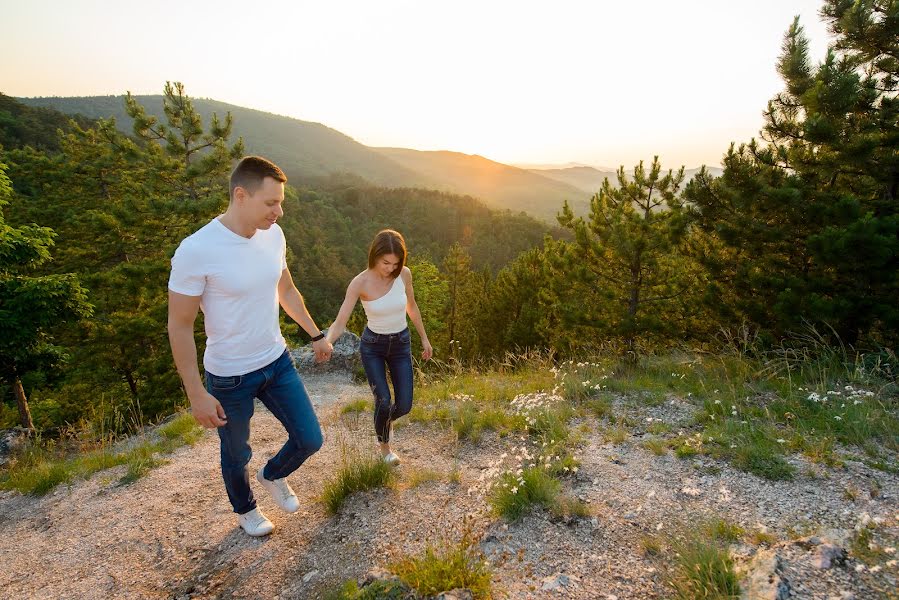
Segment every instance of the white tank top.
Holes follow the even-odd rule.
[[[361,301],[368,320],[368,327],[372,332],[380,334],[391,334],[400,332],[407,328],[406,313],[406,301],[405,286],[401,275],[396,278],[387,293],[373,301]]]

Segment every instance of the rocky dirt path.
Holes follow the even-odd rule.
[[[284,515],[262,491],[258,502],[276,526],[274,534],[259,540],[241,533],[223,491],[218,468],[218,437],[208,431],[195,446],[180,449],[163,465],[131,485],[118,485],[121,473],[112,469],[38,499],[6,492],[0,500],[0,598],[317,598],[344,580],[358,578],[396,556],[418,552],[429,542],[457,539],[466,525],[482,536],[481,546],[493,567],[499,597],[522,598],[644,599],[670,597],[664,577],[673,560],[666,550],[657,556],[645,551],[648,537],[665,541],[704,519],[723,518],[750,531],[766,531],[779,540],[761,546],[744,540],[733,548],[740,568],[753,571],[752,598],[864,599],[896,597],[896,565],[866,563],[851,556],[822,569],[821,558],[849,546],[856,527],[870,524],[886,561],[892,542],[899,539],[899,477],[849,460],[843,469],[829,469],[793,458],[801,474],[792,482],[767,482],[705,457],[681,460],[668,453],[659,457],[639,444],[647,434],[634,426],[620,443],[608,442],[597,423],[573,422],[572,428],[583,432],[579,473],[566,479],[566,492],[589,504],[592,516],[566,520],[535,509],[516,524],[506,524],[491,515],[478,479],[502,453],[514,452],[521,439],[487,434],[477,443],[458,443],[453,433],[427,424],[407,424],[397,431],[395,445],[403,459],[396,488],[355,494],[336,516],[328,516],[318,498],[346,446],[375,447],[369,415],[340,415],[340,408],[355,399],[368,397],[368,388],[336,373],[303,377],[325,429],[325,447],[289,479],[303,506],[297,514]],[[285,436],[278,422],[258,404],[250,439],[255,453],[250,465],[253,471],[279,448]],[[650,417],[678,427],[691,408],[675,399],[665,407],[616,406],[640,422]],[[415,486],[414,478],[427,470],[438,477]]]

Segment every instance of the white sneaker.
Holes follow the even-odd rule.
[[[276,504],[285,512],[292,513],[296,512],[300,506],[299,500],[284,478],[273,480],[267,480],[263,475],[264,466],[258,470],[256,475],[257,481],[265,487],[272,496]]]
[[[273,531],[273,524],[267,518],[258,508],[256,508],[248,512],[238,516],[238,521],[241,528],[249,535],[255,537],[259,537],[267,535]]]
[[[391,451],[383,457],[384,462],[391,466],[396,466],[400,464],[400,460],[398,456]]]

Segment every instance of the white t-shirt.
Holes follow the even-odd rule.
[[[276,224],[267,230],[257,230],[251,238],[246,238],[231,231],[216,218],[193,234],[183,240],[173,257],[169,285],[170,291],[189,296],[201,296],[201,308],[204,313],[207,342],[204,357],[204,367],[211,373],[221,376],[242,375],[268,365],[284,352],[286,343],[279,326],[279,302],[277,286],[286,264],[286,242],[281,228]]]

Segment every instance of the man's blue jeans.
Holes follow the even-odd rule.
[[[255,371],[240,376],[218,376],[206,371],[206,390],[222,404],[228,424],[218,428],[221,452],[221,468],[226,490],[235,513],[243,514],[255,508],[256,502],[249,484],[248,464],[252,455],[249,443],[250,421],[254,411],[254,398],[258,398],[282,424],[288,433],[288,440],[280,450],[266,465],[263,472],[265,478],[271,480],[283,478],[295,471],[309,457],[321,448],[323,441],[321,429],[308,395],[287,350],[277,360]]]
[[[375,429],[379,442],[385,443],[389,442],[391,422],[411,412],[413,396],[413,377],[410,332],[408,328],[396,334],[376,334],[366,327],[361,334],[360,352],[362,364],[374,396],[375,409],[374,413]],[[387,380],[387,371],[388,367],[395,397],[395,403],[391,405],[391,395]]]

